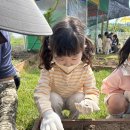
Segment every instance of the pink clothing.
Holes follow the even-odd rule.
[[[118,93],[122,93],[123,95],[124,91],[128,90],[129,92],[130,90],[130,75],[126,76],[123,74],[123,71],[121,67],[120,68],[113,71],[108,77],[103,80],[103,84],[101,88],[102,93],[106,94],[109,95],[107,94]]]

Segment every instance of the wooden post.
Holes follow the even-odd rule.
[[[101,30],[101,34],[103,37],[104,33],[104,14],[102,17]]]
[[[88,25],[88,0],[86,0],[86,28]]]
[[[106,29],[108,33],[109,30],[109,19],[107,14],[107,28]]]
[[[96,21],[95,36],[95,45],[97,48],[97,42],[98,30],[98,20],[99,10],[99,6],[97,6],[97,10]]]

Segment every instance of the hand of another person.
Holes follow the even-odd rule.
[[[16,75],[14,76],[14,80],[16,87],[17,91],[20,85],[20,77]]]

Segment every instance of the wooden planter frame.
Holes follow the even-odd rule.
[[[65,129],[66,130],[130,130],[130,119],[121,119],[105,120],[107,119],[99,120],[94,120],[89,119],[85,120],[63,120],[62,122]]]

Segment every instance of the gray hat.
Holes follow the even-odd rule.
[[[40,11],[36,4],[34,0],[0,0],[0,29],[6,30],[23,34],[38,35],[51,35],[52,33],[52,31],[49,25],[43,15]]]

